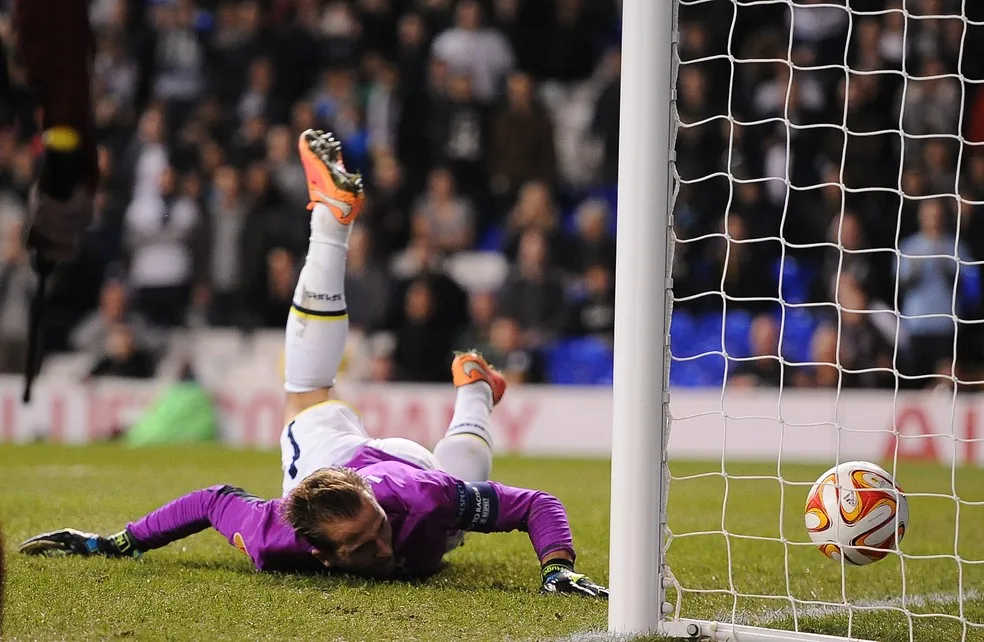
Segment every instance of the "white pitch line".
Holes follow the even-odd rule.
[[[787,607],[752,616],[746,613],[738,613],[733,623],[767,627],[792,618],[793,612],[792,608]],[[906,596],[906,607],[922,608],[934,605],[956,604],[960,599],[957,593],[931,593]],[[614,635],[604,631],[591,631],[552,639],[552,642],[629,642],[632,638],[628,636]],[[825,605],[805,605],[797,609],[798,617],[803,618],[821,617],[846,614],[848,606],[832,603]],[[901,597],[887,599],[861,601],[850,605],[864,612],[886,610],[894,610],[903,608]],[[964,592],[963,601],[980,599],[984,594],[976,589],[970,589]],[[716,621],[729,623],[733,622],[731,612],[717,615]],[[932,614],[918,614],[923,617]]]
[[[833,603],[818,605],[811,604],[797,607],[796,612],[799,618],[820,617],[834,615],[845,615],[850,607],[860,611],[898,610],[907,607],[922,608],[933,605],[956,604],[961,599],[957,593],[931,593],[906,596],[905,606],[901,597],[856,602],[849,605]],[[785,607],[760,615],[738,614],[736,624],[745,624],[767,626],[793,617],[793,607]],[[963,601],[979,599],[982,595],[977,589],[969,589],[963,593]],[[718,615],[718,621],[730,622],[732,618],[730,613]]]

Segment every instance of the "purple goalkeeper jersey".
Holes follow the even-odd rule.
[[[371,447],[362,447],[348,464],[367,480],[392,525],[394,554],[400,571],[408,575],[428,575],[438,570],[450,538],[460,531],[494,532],[527,531],[539,558],[552,551],[565,551],[573,556],[572,538],[567,515],[560,501],[544,492],[512,487],[495,482],[466,483],[441,471],[425,470]],[[282,499],[263,500],[232,486],[213,486],[181,497],[128,525],[128,529],[144,550],[155,549],[211,526],[251,559],[260,571],[304,572],[323,570],[323,566],[313,555],[314,547],[295,532],[282,515]]]

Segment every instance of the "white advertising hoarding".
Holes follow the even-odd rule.
[[[734,390],[723,396],[719,390],[674,390],[671,395],[672,427],[669,446],[671,457],[691,459],[720,459],[724,450],[727,460],[802,461],[832,461],[835,457],[879,460],[891,456],[897,445],[899,457],[984,465],[984,395],[953,396],[948,393],[899,393],[875,391],[853,391],[837,394],[818,391]],[[155,397],[162,384],[108,380],[87,384],[66,380],[40,379],[31,405],[21,404],[21,381],[17,378],[0,378],[0,442],[26,442],[41,438],[60,443],[82,444],[100,440],[133,422]],[[611,389],[531,386],[512,388],[493,415],[499,452],[539,455],[606,457],[610,451],[612,404]],[[373,436],[403,436],[431,446],[441,437],[453,412],[454,392],[449,385],[340,385],[339,394],[361,411],[368,430]],[[222,417],[221,439],[234,447],[277,448],[282,424],[282,392],[279,385],[258,385],[253,381],[227,381],[212,389]]]

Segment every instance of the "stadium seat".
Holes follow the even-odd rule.
[[[683,311],[674,311],[671,316],[670,331],[670,341],[671,353],[676,356],[681,357],[692,356],[698,352],[696,346],[698,333],[696,321],[690,313]]]
[[[696,353],[718,352],[722,352],[722,316],[718,313],[708,313],[702,315],[698,318],[696,344]]]
[[[751,313],[743,310],[729,308],[726,313],[725,322],[725,344],[727,355],[734,357],[747,357],[751,355],[750,334],[752,319]]]
[[[813,334],[816,329],[816,321],[806,309],[786,309],[785,320],[779,319],[780,324],[784,322],[782,342],[782,351],[783,357],[792,362],[797,363],[807,362],[811,359],[811,346]]]
[[[719,355],[706,355],[695,359],[683,360],[672,360],[670,367],[670,375],[669,380],[671,386],[688,387],[715,387],[720,386],[724,376],[725,368],[725,359]]]
[[[780,277],[780,267],[782,267],[781,274],[781,295],[783,300],[789,303],[799,304],[809,301],[812,277],[811,270],[795,259],[786,256],[784,261],[780,259],[775,263],[773,275],[777,283]]]
[[[982,286],[982,280],[980,268],[976,265],[963,265],[960,267],[959,286],[960,308],[961,316],[972,314],[977,310],[981,303],[981,294],[984,289]]]
[[[586,337],[577,339],[560,341],[546,351],[548,381],[554,384],[565,385],[611,385],[613,378],[613,363],[614,357],[612,349],[606,342],[592,337]]]
[[[476,243],[476,250],[492,252],[501,251],[505,244],[505,232],[501,226],[491,226],[483,230]]]

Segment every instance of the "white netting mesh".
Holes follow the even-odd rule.
[[[802,1],[679,0],[675,183],[670,445],[667,562],[673,576],[675,616],[813,631],[881,640],[984,640],[984,431],[982,299],[981,269],[984,247],[984,0],[898,0]],[[822,470],[855,458],[882,463],[906,492],[910,506],[910,525],[900,549],[871,566],[844,567],[823,557],[810,541],[802,520],[807,492]]]

